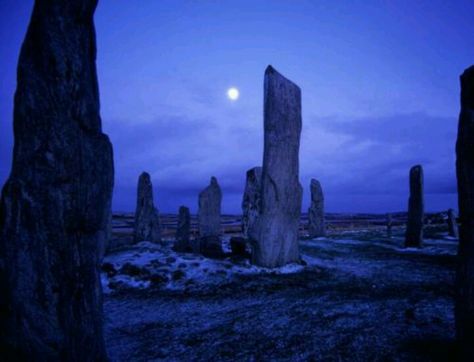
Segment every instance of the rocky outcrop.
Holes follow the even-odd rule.
[[[322,237],[326,235],[325,221],[324,212],[324,197],[321,185],[319,181],[312,179],[310,183],[311,201],[310,207],[308,211],[308,233],[310,238]]]
[[[252,262],[258,265],[271,268],[281,266],[293,262],[299,262],[298,232],[302,198],[302,188],[299,182],[299,148],[302,123],[301,114],[301,92],[298,86],[282,76],[272,67],[268,66],[265,72],[264,89],[264,150],[261,192],[261,208],[258,216],[250,231],[252,238]]]
[[[37,0],[20,54],[14,108],[14,145],[12,169],[8,180],[3,188],[0,209],[0,353],[3,360],[92,361],[107,360],[102,328],[102,293],[99,273],[100,255],[104,249],[110,212],[113,183],[113,164],[112,147],[107,136],[102,131],[99,109],[99,96],[95,64],[96,54],[93,17],[97,0],[56,1]]]
[[[158,209],[154,206],[153,193],[153,188],[149,173],[143,172],[139,177],[137,189],[137,202],[135,216],[134,241],[135,243],[143,241],[157,242],[161,242],[161,226]]]
[[[249,237],[248,233],[255,220],[259,213],[260,205],[261,178],[262,172],[262,167],[255,167],[247,171],[246,176],[246,183],[242,203],[242,210],[243,214],[242,219],[242,232],[244,237],[247,238]]]
[[[182,205],[179,209],[176,234],[175,241],[173,249],[178,252],[189,252],[193,250],[190,243],[190,231],[191,225],[190,212],[188,208]]]
[[[203,255],[211,257],[219,257],[223,255],[222,247],[220,238],[221,232],[221,221],[220,223],[221,211],[222,193],[219,185],[215,177],[211,177],[210,184],[199,194],[198,217],[200,241],[200,250]]]
[[[456,238],[459,238],[459,234],[457,221],[457,217],[456,213],[453,209],[449,209],[447,213],[447,218],[448,230],[449,236]]]
[[[456,292],[455,313],[456,331],[457,339],[461,348],[461,359],[467,361],[474,361],[474,147],[474,65],[466,70],[461,77],[461,102],[456,149],[456,163],[458,194],[459,214],[460,225],[459,232],[458,266],[456,276]]]
[[[423,169],[419,164],[410,169],[409,179],[410,193],[408,207],[408,214],[407,227],[405,237],[405,247],[421,247],[423,242],[423,233],[424,211],[423,176]]]

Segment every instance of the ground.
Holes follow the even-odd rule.
[[[130,248],[108,255],[104,261],[103,283],[105,291],[104,304],[106,340],[110,357],[113,361],[304,361],[308,360],[347,361],[407,361],[454,360],[454,333],[453,288],[455,256],[457,243],[438,228],[434,227],[428,230],[424,249],[403,249],[403,229],[395,229],[393,238],[387,238],[383,229],[338,233],[325,238],[300,241],[301,253],[306,265],[292,265],[272,271],[251,266],[245,259],[231,258],[212,260],[189,254],[178,254],[171,251],[169,244],[163,246],[144,242]]]

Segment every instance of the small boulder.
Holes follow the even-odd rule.
[[[116,275],[117,274],[117,270],[115,268],[113,264],[109,263],[105,262],[107,263],[103,263],[101,267],[102,272],[104,272],[106,273],[108,277],[112,277]]]
[[[248,254],[246,248],[246,239],[242,237],[232,237],[230,240],[231,251],[233,255],[240,256],[247,256]]]
[[[148,279],[153,286],[161,285],[167,283],[169,279],[169,278],[164,275],[160,274],[152,274]]]
[[[120,269],[120,274],[129,275],[127,276],[135,277],[147,275],[150,274],[148,270],[144,268],[140,268],[139,266],[129,263],[125,263]]]
[[[200,245],[199,247],[202,255],[209,258],[223,258],[225,255],[222,249],[220,237],[218,236],[214,236],[210,235],[212,236],[206,236],[201,238],[200,241]]]
[[[181,270],[177,270],[172,273],[172,279],[173,281],[182,280],[186,275],[187,274],[183,271]]]

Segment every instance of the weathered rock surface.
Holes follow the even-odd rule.
[[[455,314],[457,339],[461,348],[461,356],[463,360],[474,360],[474,65],[466,70],[461,77],[461,108],[459,120],[456,150],[457,157],[456,162],[460,226],[459,231],[458,265],[456,279],[456,293]]]
[[[199,195],[198,216],[201,254],[211,257],[223,254],[220,236],[221,234],[221,221],[220,223],[221,211],[222,193],[219,185],[215,177],[211,177],[210,184]]]
[[[11,173],[3,189],[0,210],[0,353],[2,360],[93,361],[107,360],[102,329],[102,294],[99,274],[101,254],[104,248],[110,211],[113,182],[113,162],[112,147],[107,136],[102,133],[99,109],[99,95],[95,65],[96,49],[93,17],[98,0],[56,1],[37,0],[20,54],[14,108],[14,147]]]
[[[174,250],[180,252],[189,252],[193,250],[190,243],[190,231],[191,225],[190,212],[188,208],[182,205],[179,209],[177,224],[176,236],[174,246]]]
[[[246,176],[246,183],[242,203],[242,210],[243,214],[242,219],[242,233],[245,238],[249,237],[248,233],[255,220],[259,213],[260,204],[261,200],[260,200],[262,168],[260,167],[255,167],[247,171]]]
[[[260,212],[250,231],[253,240],[252,245],[252,262],[258,265],[266,267],[276,267],[300,260],[298,241],[298,232],[302,198],[302,188],[299,182],[299,148],[302,123],[301,114],[301,92],[298,86],[282,76],[272,67],[268,66],[265,72],[264,89],[264,150],[261,192],[261,207]]]
[[[406,233],[405,238],[405,247],[421,247],[423,242],[423,233],[424,211],[423,176],[423,168],[419,165],[411,167],[409,176],[410,192],[408,208],[408,216]]]
[[[312,179],[310,183],[311,201],[310,207],[308,211],[308,231],[309,237],[313,238],[317,237],[321,237],[326,235],[325,221],[324,210],[324,197],[321,185],[319,181]]]
[[[448,232],[451,237],[459,238],[459,234],[457,220],[457,216],[456,212],[452,209],[449,209],[447,213]]]
[[[144,241],[157,242],[161,242],[161,228],[158,210],[155,208],[153,198],[153,188],[149,173],[143,172],[139,178],[137,190],[137,202],[135,216],[134,243]]]

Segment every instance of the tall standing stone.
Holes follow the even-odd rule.
[[[448,230],[449,236],[456,238],[459,238],[459,234],[457,221],[457,217],[456,213],[453,209],[449,209],[447,213],[447,218]]]
[[[248,233],[256,219],[259,213],[260,203],[261,203],[260,198],[261,187],[262,171],[262,167],[255,167],[247,171],[246,176],[246,184],[243,197],[242,204],[242,209],[243,213],[242,220],[242,232],[244,237],[247,238],[249,237]]]
[[[423,242],[423,232],[424,210],[423,180],[423,168],[419,165],[411,167],[409,177],[410,192],[408,208],[408,216],[406,233],[405,238],[405,247],[421,247]]]
[[[310,207],[308,211],[308,231],[309,237],[313,238],[317,237],[321,237],[326,235],[325,221],[324,210],[324,197],[321,185],[319,181],[313,178],[310,183],[311,201]]]
[[[174,250],[180,252],[186,252],[191,251],[190,239],[190,235],[191,221],[189,208],[182,205],[179,209],[177,224],[176,236],[174,246]]]
[[[149,173],[143,172],[139,178],[137,190],[137,202],[135,216],[134,243],[142,241],[161,242],[161,228],[158,210],[155,208],[153,198],[153,188]]]
[[[96,47],[93,17],[98,0],[53,1],[36,0],[30,22],[19,58],[16,92],[14,102],[14,147],[11,173],[3,189],[0,208],[0,354],[4,360],[93,361],[106,360],[102,322],[102,294],[99,271],[101,253],[106,239],[113,184],[113,159],[111,142],[102,131],[99,109],[99,95],[95,64]]]
[[[221,220],[220,222],[221,212],[222,193],[216,178],[211,176],[210,184],[199,195],[198,221],[199,223],[200,247],[202,253],[207,256],[214,257],[222,256],[223,252],[220,238],[221,230]]]
[[[301,92],[299,87],[281,75],[269,65],[265,71],[264,90],[264,149],[261,192],[261,206],[259,215],[250,232],[253,239],[252,262],[258,265],[266,267],[276,267],[300,260],[298,241],[298,235],[302,198],[302,188],[299,182],[299,147],[302,124],[301,111]]]
[[[461,355],[463,360],[470,361],[474,360],[474,66],[470,66],[461,76],[461,112],[460,110],[456,150],[457,158],[456,163],[460,228],[459,229],[460,235],[458,254],[458,264],[456,278],[456,292],[455,315],[457,339],[461,348]]]

